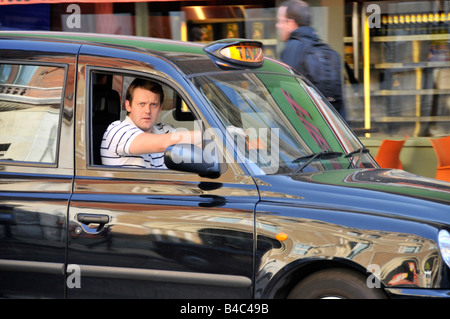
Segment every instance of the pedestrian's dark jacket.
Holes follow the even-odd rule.
[[[306,47],[311,45],[316,42],[320,42],[321,41],[317,35],[315,29],[309,26],[301,26],[292,32],[281,55],[281,61],[287,64],[292,67],[303,75],[308,73],[303,69],[302,56],[303,51]],[[342,94],[342,90],[333,102],[331,102],[336,109],[341,115],[345,119],[346,116],[344,103]]]
[[[300,73],[305,74],[304,70],[302,69],[301,56],[301,52],[303,52],[304,47],[313,43],[320,41],[315,31],[312,27],[308,26],[303,26],[298,28],[291,33],[290,39],[286,42],[286,46],[281,55],[281,61],[282,61],[295,69]],[[302,38],[301,42],[295,38]]]

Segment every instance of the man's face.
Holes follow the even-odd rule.
[[[277,15],[277,20],[276,27],[277,27],[280,38],[280,40],[284,42],[288,40],[292,31],[293,31],[298,28],[298,27],[294,20],[290,19],[287,18],[286,13],[287,7],[280,6],[278,10]]]
[[[151,129],[158,119],[161,110],[160,95],[139,87],[134,89],[131,103],[127,99],[125,103],[126,109],[129,113],[129,116],[135,125],[145,132],[151,132]]]

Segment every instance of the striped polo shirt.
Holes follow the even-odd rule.
[[[100,150],[102,163],[104,165],[125,167],[148,168],[167,169],[164,163],[164,153],[155,153],[139,155],[130,154],[129,149],[132,142],[136,136],[144,132],[134,124],[128,116],[122,121],[116,121],[110,124],[104,134],[103,137]],[[152,133],[157,134],[165,134],[174,131],[173,127],[159,123],[153,126]]]

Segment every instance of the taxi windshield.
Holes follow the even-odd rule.
[[[278,174],[301,173],[329,170],[368,167],[374,167],[374,162],[366,150],[333,108],[315,89],[307,84],[299,76],[268,73],[261,73],[231,71],[229,72],[204,74],[193,77],[193,81],[203,95],[208,101],[227,132],[227,149],[234,148],[236,156],[255,174]]]

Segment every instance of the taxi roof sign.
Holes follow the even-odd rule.
[[[240,68],[244,67],[249,68],[254,68],[261,67],[264,62],[263,45],[260,41],[244,40],[232,40],[229,39],[225,40],[220,40],[205,46],[204,51],[214,57],[216,64],[222,67],[229,68]]]

